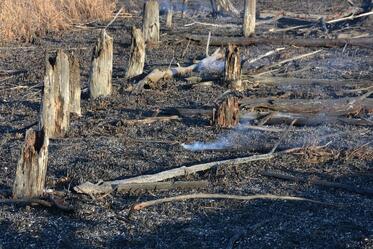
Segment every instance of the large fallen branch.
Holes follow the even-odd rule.
[[[303,201],[318,204],[332,206],[336,206],[331,204],[300,197],[287,196],[271,195],[270,194],[266,195],[260,195],[244,196],[238,195],[216,194],[205,194],[201,193],[199,194],[181,195],[173,197],[164,198],[156,200],[148,201],[136,204],[132,209],[135,210],[140,210],[148,207],[165,203],[170,202],[179,201],[183,201],[193,199],[223,199],[236,200],[247,201],[260,199],[275,200],[299,201]]]
[[[223,59],[225,56],[224,51],[218,48],[212,55],[205,58],[198,63],[191,65],[187,67],[180,67],[170,68],[162,70],[158,69],[155,69],[142,80],[133,87],[133,92],[140,92],[146,86],[152,89],[157,88],[159,81],[167,79],[171,79],[177,77],[182,77],[187,75],[193,72],[206,73],[217,71],[223,71],[224,63]]]
[[[306,183],[308,183],[324,187],[337,188],[345,190],[351,192],[366,195],[373,195],[373,189],[369,188],[361,188],[345,184],[326,181],[313,177],[306,178],[300,177],[296,177],[282,172],[270,170],[264,172],[261,174],[268,177],[272,177],[284,180],[291,181]]]
[[[367,37],[351,39],[309,39],[311,38],[303,39],[282,38],[276,37],[236,37],[216,36],[210,38],[210,46],[225,46],[229,44],[233,44],[243,46],[247,46],[260,44],[275,45],[284,45],[304,47],[343,47],[347,44],[351,46],[358,46],[368,48],[373,48],[373,37]],[[208,43],[205,36],[197,35],[190,35],[184,38],[204,44]]]
[[[73,188],[78,193],[86,194],[90,195],[100,193],[101,190],[103,194],[109,189],[115,189],[119,186],[128,184],[139,183],[150,183],[159,182],[170,179],[178,177],[185,176],[208,170],[215,167],[220,167],[224,165],[230,164],[235,165],[239,165],[255,161],[264,160],[268,160],[274,158],[275,156],[285,152],[280,152],[276,153],[273,153],[257,155],[242,158],[238,158],[199,164],[191,166],[184,166],[160,172],[155,174],[147,175],[143,175],[136,177],[121,180],[111,181],[95,184],[88,182],[82,184]]]

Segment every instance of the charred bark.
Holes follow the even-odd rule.
[[[228,86],[233,90],[242,91],[243,89],[241,78],[241,66],[240,51],[239,47],[229,44],[227,50],[226,49],[225,64],[225,80]]]
[[[239,101],[237,97],[233,96],[229,96],[224,100],[220,103],[218,105],[215,110],[214,119],[213,118],[214,123],[217,127],[224,128],[232,128],[238,125],[239,121]]]

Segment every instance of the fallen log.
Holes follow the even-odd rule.
[[[351,46],[357,46],[367,48],[373,48],[373,37],[366,37],[351,39],[309,39],[311,38],[303,39],[299,39],[272,37],[235,37],[215,36],[210,38],[210,46],[226,46],[229,44],[233,44],[241,46],[247,46],[260,44],[273,45],[283,45],[303,47],[324,47],[328,48],[335,47],[343,47],[347,44]],[[207,44],[207,40],[205,36],[197,35],[189,35],[184,38],[203,44]]]
[[[132,209],[137,211],[142,209],[161,204],[170,202],[179,201],[184,201],[192,199],[220,199],[237,200],[246,201],[262,199],[271,200],[276,200],[299,201],[303,201],[318,204],[330,206],[335,206],[335,205],[300,197],[287,196],[271,195],[270,194],[264,195],[260,195],[242,196],[238,195],[216,194],[205,194],[201,193],[199,194],[181,195],[173,197],[164,198],[150,201],[142,202],[135,205]]]
[[[142,80],[134,86],[131,90],[135,92],[139,92],[143,90],[145,86],[149,87],[151,89],[156,89],[160,80],[171,79],[175,77],[180,77],[185,76],[195,71],[200,72],[209,72],[214,70],[218,67],[221,72],[220,67],[224,68],[224,61],[222,60],[225,56],[223,50],[217,49],[212,55],[205,58],[198,63],[191,65],[187,67],[180,67],[170,68],[162,70],[158,69],[155,69]]]
[[[120,180],[103,182],[100,186],[106,189],[115,187],[121,185],[137,183],[150,183],[159,182],[178,177],[189,175],[208,170],[212,168],[216,168],[225,165],[229,164],[234,165],[239,165],[255,161],[266,160],[273,159],[275,156],[287,152],[286,151],[282,152],[272,153],[265,154],[255,155],[247,157],[223,160],[189,166],[184,166],[164,171],[154,174],[147,175],[143,175],[126,179]],[[73,188],[78,193],[90,194],[94,194],[90,190],[93,183],[87,182]],[[90,188],[85,187],[90,185]]]
[[[88,194],[92,195],[101,194],[107,194],[115,192],[126,193],[134,193],[150,191],[160,191],[179,190],[198,189],[207,188],[210,182],[206,181],[178,181],[176,182],[160,182],[138,183],[120,184],[116,185],[104,184],[101,183],[95,184],[88,182],[81,185],[77,187],[76,192],[82,194]]]
[[[316,177],[297,177],[283,172],[271,170],[267,170],[262,173],[263,176],[272,177],[284,180],[298,182],[307,183],[330,188],[335,188],[342,189],[349,192],[356,193],[364,195],[373,195],[373,189],[371,188],[366,188],[356,187],[354,186],[341,183],[330,182],[325,180],[322,180]]]

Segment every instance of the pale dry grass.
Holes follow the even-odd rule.
[[[74,23],[81,22],[85,22],[93,20],[106,20],[111,18],[115,7],[115,0],[0,0],[0,40],[7,41],[14,40],[29,41],[35,36],[42,35],[49,31],[56,31],[68,29]]]

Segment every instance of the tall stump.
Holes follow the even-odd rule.
[[[69,60],[67,55],[62,50],[58,50],[55,57],[51,57],[46,60],[46,71],[44,81],[44,85],[41,109],[40,122],[39,127],[44,127],[48,137],[52,138],[63,137],[69,128],[70,122],[70,79]]]
[[[218,105],[215,110],[213,119],[213,123],[218,127],[223,128],[232,128],[238,125],[239,121],[239,101],[237,97],[233,96],[229,96],[220,103]]]
[[[241,78],[241,64],[240,51],[239,47],[235,45],[229,44],[226,50],[225,63],[225,80],[228,86],[233,90],[242,91],[243,89]]]
[[[136,28],[137,27],[133,27],[132,30],[132,41],[130,59],[128,69],[126,74],[126,78],[131,78],[142,74],[144,66],[145,60],[146,51],[145,50],[145,42],[141,30]]]
[[[89,79],[89,87],[90,97],[94,99],[101,96],[105,97],[109,96],[112,92],[112,80],[113,58],[113,39],[107,34],[105,30],[102,30],[101,34],[93,51],[92,62]]]
[[[70,75],[70,113],[77,114],[75,115],[81,116],[81,85],[80,70],[80,66],[78,58],[74,55],[72,53],[69,57]]]
[[[172,2],[171,0],[170,5],[167,11],[166,20],[166,26],[168,29],[172,29],[173,25],[173,7]]]
[[[244,37],[248,37],[254,34],[255,33],[256,17],[256,0],[245,0],[244,11],[243,33]]]
[[[17,199],[26,198],[30,198],[42,196],[44,191],[47,168],[48,152],[48,148],[49,140],[45,133],[44,128],[40,131],[36,131],[30,128],[26,133],[25,139],[25,143],[21,151],[20,158],[18,162],[15,181],[13,187],[13,197]]]
[[[144,39],[147,44],[152,45],[157,45],[159,41],[160,33],[159,11],[159,5],[157,1],[155,0],[149,0],[145,3],[144,7],[143,28]]]

